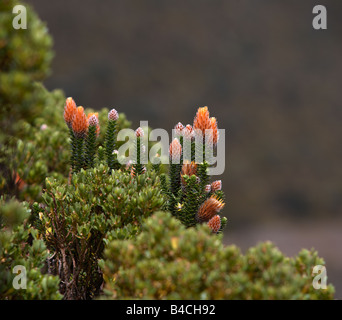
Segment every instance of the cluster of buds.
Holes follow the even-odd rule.
[[[169,209],[174,215],[178,216],[187,226],[191,226],[197,223],[206,223],[214,233],[218,233],[225,226],[227,219],[219,217],[219,213],[225,205],[223,200],[224,196],[222,192],[222,183],[220,179],[209,184],[209,177],[207,170],[209,165],[208,161],[210,154],[207,149],[217,145],[219,137],[217,122],[216,117],[210,117],[209,112],[207,107],[199,108],[194,119],[193,126],[189,124],[185,126],[179,121],[174,128],[176,137],[171,143],[169,147],[170,167],[170,185],[171,197],[169,201]],[[198,152],[203,152],[203,160],[198,163],[195,162]],[[190,158],[187,149],[189,145],[184,144],[191,141],[191,150]],[[195,204],[199,202],[199,207]]]
[[[71,129],[73,133],[76,137],[83,138],[87,135],[88,127],[96,122],[96,131],[98,136],[100,132],[100,128],[98,118],[98,113],[89,113],[87,117],[82,106],[77,107],[77,106],[73,98],[70,97],[66,99],[66,103],[64,109],[64,119],[69,129]],[[92,118],[90,122],[89,120]]]
[[[176,134],[176,137],[180,138],[181,137],[184,139],[192,140],[194,137],[194,131],[191,125],[189,124],[188,123],[185,127],[181,122],[179,122],[175,125],[174,129]]]
[[[222,190],[222,181],[220,180],[219,180],[212,182],[212,183],[205,186],[205,190],[207,194],[208,193],[213,192],[213,193],[217,191]]]

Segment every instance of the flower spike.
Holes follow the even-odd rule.
[[[66,103],[64,109],[64,119],[68,127],[71,128],[74,115],[76,112],[77,107],[75,101],[70,97],[66,99]]]

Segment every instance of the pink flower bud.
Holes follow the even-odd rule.
[[[180,160],[182,149],[181,145],[178,139],[176,138],[175,138],[170,145],[169,149],[169,153],[171,160],[172,158],[172,163],[179,163],[180,161]]]
[[[88,120],[89,127],[90,126],[97,126],[99,123],[97,116],[95,114],[91,116]]]
[[[117,111],[114,109],[112,109],[108,114],[108,119],[111,121],[115,121],[117,120],[119,116]]]
[[[217,180],[217,181],[212,182],[211,187],[212,191],[214,192],[222,189],[222,182],[221,180]]]
[[[144,132],[142,128],[140,127],[137,129],[136,129],[135,133],[136,137],[143,137],[144,136]]]
[[[208,193],[211,191],[211,184],[210,186],[209,184],[205,186],[205,192]]]
[[[184,128],[183,124],[181,122],[177,122],[179,123],[175,126],[174,130],[175,129],[177,135],[181,135],[182,133],[182,131]]]
[[[194,131],[191,125],[188,124],[184,129],[183,128],[182,134],[185,139],[192,139],[194,136]]]

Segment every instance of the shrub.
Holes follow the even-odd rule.
[[[59,153],[56,157],[56,151],[53,156],[50,149],[55,148],[59,149],[63,148],[63,133],[57,137],[59,129],[58,118],[55,118],[56,112],[56,107],[63,99],[63,94],[57,90],[51,93],[47,91],[41,83],[50,72],[50,64],[53,56],[52,47],[52,39],[48,33],[45,24],[41,22],[30,6],[24,4],[27,9],[27,23],[29,27],[25,30],[15,30],[12,25],[13,15],[12,10],[14,6],[23,3],[15,0],[5,0],[0,2],[0,67],[1,71],[0,78],[0,124],[1,128],[0,137],[0,192],[13,195],[19,198],[35,199],[41,190],[40,184],[44,181],[48,171],[53,172],[55,165],[60,168],[65,158],[65,153]],[[45,123],[54,126],[53,137],[49,130],[43,134],[39,124],[40,118],[44,118]],[[18,139],[25,141],[25,148],[17,148]],[[25,194],[21,192],[25,186]]]
[[[311,274],[313,266],[325,263],[314,251],[302,250],[296,258],[287,258],[270,242],[262,243],[250,249],[244,256],[236,246],[224,246],[219,236],[210,236],[210,229],[205,225],[187,229],[177,220],[167,213],[163,212],[158,212],[147,220],[143,226],[142,231],[135,240],[116,240],[109,243],[105,252],[105,258],[101,263],[106,284],[103,298],[110,299],[283,299],[333,299],[334,289],[330,284],[326,290],[315,290],[312,286],[312,278]]]
[[[54,257],[54,267],[48,271],[58,273],[62,281],[61,291],[66,299],[89,299],[98,294],[102,281],[102,273],[98,266],[98,259],[102,258],[105,243],[114,239],[126,239],[136,236],[143,220],[161,207],[164,201],[160,191],[158,176],[152,173],[147,173],[134,178],[126,171],[117,170],[108,175],[108,167],[102,164],[97,167],[73,174],[70,185],[61,185],[56,181],[47,180],[47,189],[43,196],[47,206],[39,215],[41,220],[38,227]]]
[[[31,7],[25,4],[27,11],[27,23],[29,27],[25,30],[15,30],[12,25],[13,15],[12,10],[15,5],[23,3],[15,0],[5,0],[0,2],[0,67],[1,71],[0,78],[0,114],[1,112],[0,124],[5,133],[12,135],[24,137],[21,128],[21,121],[33,123],[34,118],[38,116],[47,104],[48,95],[45,89],[40,83],[48,74],[50,70],[50,63],[53,57],[52,48],[52,39],[48,33],[45,24],[41,22]]]
[[[58,292],[59,286],[59,279],[57,277],[43,273],[45,262],[49,254],[44,242],[40,237],[37,230],[33,228],[29,221],[30,215],[30,211],[27,205],[14,200],[5,201],[5,197],[1,197],[0,202],[0,258],[1,262],[0,267],[0,299],[61,299],[62,295]],[[16,274],[12,274],[13,268],[17,265],[25,266],[27,280],[26,285],[26,289],[14,289],[12,282]]]

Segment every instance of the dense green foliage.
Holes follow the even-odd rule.
[[[1,196],[0,203],[0,295],[0,299],[61,299],[62,295],[59,292],[59,278],[55,276],[47,274],[43,270],[45,266],[45,261],[48,257],[49,253],[44,242],[36,229],[33,228],[29,220],[30,216],[30,210],[25,203],[20,203],[12,199],[7,201]],[[13,268],[18,265],[26,267],[26,289],[14,289],[12,282],[17,274],[13,272]]]
[[[48,33],[46,27],[38,18],[33,10],[27,5],[27,23],[30,27],[25,30],[15,30],[12,25],[13,16],[12,11],[14,6],[21,3],[15,0],[5,0],[0,2],[0,67],[1,71],[0,76],[0,124],[5,133],[23,136],[21,121],[33,123],[35,117],[39,116],[49,100],[49,94],[39,82],[43,80],[48,74],[50,70],[50,63],[53,56],[52,49],[52,39]],[[2,136],[2,140],[6,137]]]
[[[180,222],[167,213],[159,212],[147,220],[143,227],[142,231],[135,240],[120,240],[111,242],[105,251],[106,259],[100,264],[104,269],[106,284],[104,298],[125,299],[272,299],[329,299],[333,297],[334,289],[330,284],[326,290],[315,290],[312,286],[312,267],[319,264],[323,265],[324,261],[317,257],[317,253],[313,251],[303,250],[294,258],[285,257],[271,242],[262,243],[250,249],[244,256],[236,246],[224,246],[220,237],[210,235],[210,229],[206,226],[186,229]]]
[[[47,189],[43,196],[47,206],[40,214],[40,222],[37,226],[54,258],[54,267],[48,271],[57,273],[63,282],[62,292],[67,299],[88,299],[97,294],[102,283],[102,273],[97,264],[102,255],[105,244],[114,239],[126,239],[136,236],[143,220],[161,207],[164,201],[160,191],[158,179],[155,174],[147,174],[134,178],[129,173],[119,170],[108,173],[108,167],[101,165],[96,168],[81,171],[73,175],[70,185],[62,185],[56,181],[47,180]]]

